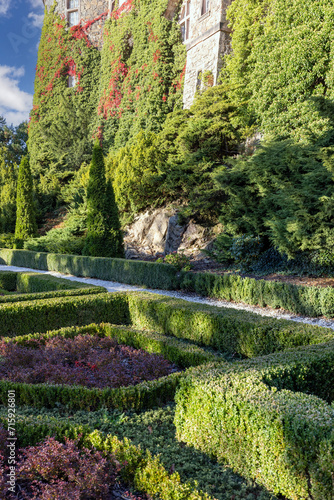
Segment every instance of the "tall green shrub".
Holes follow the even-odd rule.
[[[115,201],[113,189],[111,183],[106,184],[105,167],[102,148],[97,142],[94,146],[92,160],[90,167],[89,181],[87,191],[87,231],[86,240],[84,248],[84,254],[92,256],[113,257],[118,257],[123,256],[122,234],[121,233],[117,207]]]
[[[108,243],[110,252],[110,256],[124,258],[123,236],[120,224],[118,208],[115,200],[115,196],[113,186],[111,180],[108,180],[106,186],[106,226],[108,233]]]
[[[17,211],[16,215],[15,238],[23,240],[31,236],[35,236],[37,232],[37,228],[33,198],[33,187],[28,155],[22,159],[19,169],[17,188]]]

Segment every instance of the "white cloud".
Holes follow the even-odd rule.
[[[43,9],[44,11],[44,5],[42,0],[30,0],[29,2],[34,9]],[[0,0],[1,1],[3,0]]]
[[[0,65],[0,115],[4,116],[8,124],[17,125],[23,121],[28,119],[30,111],[32,107],[32,103],[33,95],[23,91],[19,88],[19,78],[24,75],[24,67],[19,68]]]
[[[6,15],[9,9],[10,5],[10,0],[0,0],[0,15]]]
[[[28,18],[31,19],[32,23],[32,26],[35,27],[41,28],[43,24],[44,14],[38,14],[31,12],[28,14]]]

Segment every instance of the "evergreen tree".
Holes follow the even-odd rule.
[[[28,156],[24,156],[20,164],[17,185],[17,200],[16,198],[17,206],[16,219],[15,234],[15,238],[22,240],[26,239],[29,237],[36,236],[37,232],[37,228],[33,198],[33,186]]]
[[[93,149],[92,161],[90,166],[89,181],[87,191],[87,232],[85,245],[83,253],[91,256],[114,257],[123,256],[122,247],[122,237],[119,224],[117,207],[115,203],[112,187],[107,189],[105,173],[105,166],[102,148],[96,143]]]
[[[115,200],[115,196],[114,191],[111,180],[108,180],[106,187],[106,219],[108,234],[108,247],[113,257],[125,258],[124,257],[123,237],[120,224],[118,208]]]

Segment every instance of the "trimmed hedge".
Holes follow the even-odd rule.
[[[114,281],[153,288],[168,289],[175,289],[177,285],[176,271],[174,267],[167,264],[160,264],[149,262],[107,258],[70,255],[55,254],[22,250],[0,249],[0,263],[8,265],[37,269],[54,271],[77,276],[89,277]]]
[[[29,293],[44,292],[60,290],[67,290],[82,289],[93,288],[93,285],[72,281],[63,278],[59,278],[49,275],[39,273],[25,272],[18,272],[17,275],[16,288],[19,293]]]
[[[13,337],[30,333],[42,333],[60,328],[81,325],[87,325],[94,322],[111,322],[117,324],[129,324],[130,321],[126,297],[126,294],[108,294],[100,293],[95,295],[86,295],[71,297],[71,296],[13,303],[7,304],[3,304],[0,309],[0,336]]]
[[[60,297],[76,296],[87,295],[93,295],[103,293],[106,291],[103,287],[92,286],[92,288],[89,287],[85,288],[77,288],[70,290],[62,290],[46,292],[29,293],[21,294],[15,294],[3,296],[0,296],[0,308],[1,304],[14,303],[19,302],[39,300],[44,299],[48,299]]]
[[[214,500],[210,495],[197,490],[191,483],[182,483],[178,473],[168,473],[157,457],[153,457],[149,452],[136,447],[127,439],[120,441],[116,436],[108,435],[96,430],[92,431],[88,426],[82,426],[60,423],[56,423],[51,427],[37,422],[32,426],[23,421],[16,420],[17,447],[35,446],[47,437],[52,436],[60,442],[64,442],[66,438],[79,440],[79,445],[88,449],[93,448],[107,454],[112,454],[119,462],[125,466],[121,473],[124,483],[134,487],[137,491],[154,496],[158,495],[161,500]],[[1,423],[7,428],[7,419],[0,418]]]
[[[333,491],[334,408],[316,395],[327,397],[329,402],[334,396],[334,341],[327,344],[289,351],[231,365],[213,365],[191,370],[181,382],[181,386],[176,395],[177,405],[175,423],[179,439],[222,461],[230,464],[234,470],[277,494],[284,495],[293,500],[311,498],[315,500],[332,500]],[[312,391],[315,395],[293,391]]]
[[[86,334],[117,339],[118,343],[130,346],[136,349],[142,349],[148,352],[161,355],[165,358],[183,368],[195,366],[205,363],[216,361],[223,361],[223,358],[216,353],[206,349],[201,348],[195,344],[159,334],[155,332],[138,330],[128,327],[104,323],[99,324],[91,324],[86,326],[65,328],[48,332],[44,334],[29,334],[24,336],[20,336],[13,338],[4,338],[3,341],[13,341],[23,346],[33,339],[37,339],[42,342],[52,337],[59,336],[72,339],[79,335]]]
[[[16,291],[17,276],[17,272],[5,271],[1,271],[0,274],[0,288],[1,288],[8,291]]]
[[[181,378],[184,376],[183,372],[176,372],[156,380],[143,382],[134,386],[130,386],[117,388],[92,389],[81,386],[19,383],[6,381],[0,381],[0,403],[5,405],[8,400],[8,391],[15,391],[15,400],[18,405],[26,405],[39,408],[52,408],[61,406],[69,410],[80,410],[93,411],[102,408],[114,408],[122,410],[138,410],[155,407],[173,400]]]
[[[78,256],[42,253],[23,250],[0,249],[0,263],[5,264],[44,270],[50,270],[87,277],[93,277],[105,280],[112,280],[125,283],[169,290],[179,289],[196,293],[203,296],[255,305],[263,307],[268,306],[275,308],[281,308],[294,313],[317,317],[323,315],[327,317],[334,317],[334,287],[305,286],[241,277],[233,274],[217,275],[209,273],[198,273],[184,272],[178,273],[175,267],[165,264],[119,259],[97,258]]]
[[[328,287],[306,286],[263,280],[259,280],[252,278],[243,278],[234,274],[217,275],[209,273],[196,273],[182,272],[179,284],[180,289],[189,292],[194,292],[200,295],[224,300],[244,303],[264,307],[269,306],[273,308],[281,308],[294,313],[316,317],[321,316],[334,317],[334,287]]]
[[[191,303],[183,300],[164,297],[159,295],[134,293],[127,293],[131,324],[135,327],[141,329],[147,329],[189,340],[197,344],[213,348],[221,352],[241,355],[247,357],[253,357],[303,345],[322,343],[334,339],[334,332],[330,329],[307,324],[264,317],[250,312]]]
[[[42,333],[63,327],[86,325],[96,322],[130,325],[141,330],[146,329],[188,340],[197,344],[213,348],[223,353],[234,354],[251,357],[282,350],[292,347],[326,342],[334,338],[334,332],[330,329],[296,322],[262,317],[253,313],[190,303],[179,299],[174,299],[152,294],[136,292],[124,292],[112,294],[100,294],[88,296],[58,298],[2,305],[0,309],[0,336],[13,337],[30,333]]]

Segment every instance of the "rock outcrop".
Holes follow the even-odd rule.
[[[126,258],[131,259],[153,257],[159,254],[167,254],[177,251],[181,251],[194,258],[198,258],[202,255],[200,251],[209,247],[213,240],[214,235],[212,230],[203,227],[191,221],[184,225],[178,224],[177,210],[169,208],[158,208],[160,209],[149,210],[139,215],[132,224],[127,227],[125,233],[124,240],[126,252]]]

